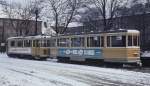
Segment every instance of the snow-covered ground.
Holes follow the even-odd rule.
[[[4,54],[0,54],[0,86],[104,86],[102,85],[107,86],[150,86],[150,74],[148,73],[143,73],[130,71],[118,69],[107,68],[93,67],[81,65],[66,64],[53,62],[54,61],[39,61],[25,60],[21,59],[9,58]]]

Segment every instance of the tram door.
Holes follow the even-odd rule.
[[[40,57],[40,41],[38,40],[33,40],[33,46],[32,53],[34,57]]]

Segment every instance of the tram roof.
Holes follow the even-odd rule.
[[[46,38],[51,38],[51,36],[38,35],[36,36],[23,36],[13,37],[9,37],[8,40],[13,39],[33,39]]]
[[[97,34],[110,33],[119,33],[123,32],[128,33],[132,33],[136,34],[141,33],[137,30],[129,30],[123,29],[120,29],[116,30],[112,30],[100,32],[96,31],[98,32],[87,33],[83,33],[73,34],[66,34],[64,35],[62,34],[58,36],[64,36],[77,35],[81,35],[92,34],[90,35],[94,34],[92,35]],[[48,36],[42,35],[39,35],[35,36],[23,36],[13,37],[9,37],[8,40],[15,39],[35,39],[46,38],[57,37],[55,36]]]
[[[120,29],[116,30],[111,30],[103,32],[105,33],[117,33],[121,32],[134,33],[139,33],[139,31],[137,30],[129,30],[123,29]]]
[[[66,34],[62,34],[58,36],[63,36],[76,35],[82,35],[93,34],[97,34],[110,33],[123,33],[121,32],[128,33],[132,33],[136,34],[141,33],[137,30],[133,30],[121,29],[117,29],[119,30],[114,30],[102,31],[104,32],[100,31],[93,32],[81,33],[83,32],[79,33],[69,34],[70,33]]]

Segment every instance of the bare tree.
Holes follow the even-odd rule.
[[[48,5],[50,9],[49,11],[52,12],[52,17],[50,18],[54,18],[51,20],[55,22],[54,28],[56,32],[56,34],[61,34],[65,33],[66,29],[67,31],[68,26],[72,19],[76,11],[77,5],[77,0],[48,0],[49,5],[48,3]],[[61,30],[60,28],[61,26]]]
[[[120,7],[120,4],[122,0],[92,0],[94,4],[95,4],[103,18],[103,22],[104,30],[103,28],[104,31],[110,29],[111,29],[112,24],[113,20],[112,20],[115,15],[115,13],[118,7]],[[108,22],[107,20],[108,18]]]
[[[66,13],[66,16],[65,16],[65,28],[63,30],[62,33],[64,33],[67,30],[68,26],[71,21],[76,11],[76,8],[77,8],[77,0],[68,0],[68,8],[69,9],[68,12]],[[69,8],[70,8],[70,9]]]
[[[38,6],[43,1],[41,0],[30,1],[26,3],[28,4],[23,4],[18,2],[14,2],[10,3],[8,1],[4,0],[1,1],[4,3],[1,3],[2,10],[5,16],[6,15],[9,19],[10,17],[10,23],[13,29],[16,33],[17,37],[19,35],[23,35],[23,33],[26,35],[28,35],[28,33],[30,29],[29,29],[30,21],[32,18],[33,20],[35,15],[34,10],[38,8],[38,10],[41,10],[42,6],[40,9]],[[18,21],[15,19],[19,19],[23,21]]]

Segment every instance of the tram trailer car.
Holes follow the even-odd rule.
[[[63,36],[63,35],[48,37],[24,37],[18,38],[20,37],[10,38],[8,40],[8,47],[7,54],[10,56],[23,56],[27,55],[31,56],[35,58],[44,58],[51,57],[59,59],[57,60],[60,61],[86,61],[98,61],[100,65],[101,64],[103,64],[101,62],[117,63],[126,64],[137,64],[141,65],[140,56],[139,38],[140,32],[136,30],[116,30],[114,31],[110,31],[97,33],[81,35],[71,35]],[[21,41],[22,39],[22,45],[20,46],[18,41]],[[13,40],[15,40],[15,44],[14,45]],[[28,46],[28,41],[30,41],[30,43]]]
[[[44,41],[47,39],[45,38],[50,38],[50,36],[29,36],[27,37],[11,37],[7,39],[7,44],[8,42],[7,49],[7,54],[9,57],[13,57],[26,58],[40,60],[46,60],[44,59],[49,58],[49,50],[46,46],[45,48],[46,45]]]

